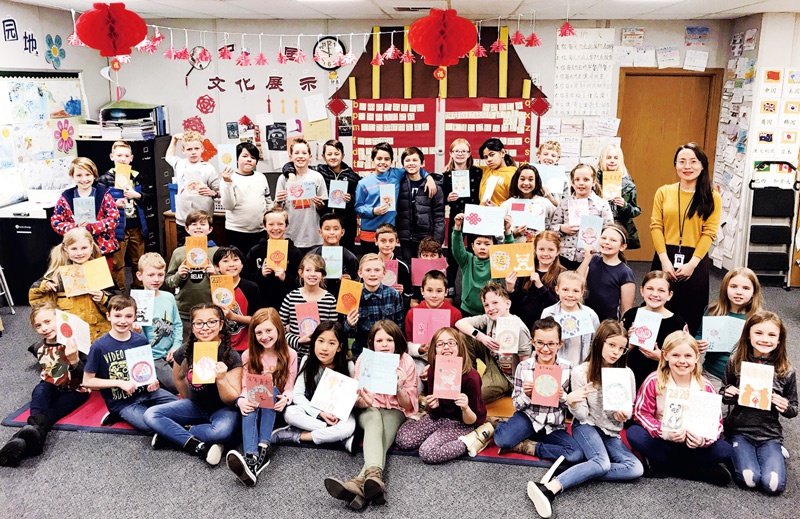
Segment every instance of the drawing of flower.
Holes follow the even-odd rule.
[[[59,69],[61,65],[61,60],[65,59],[66,55],[65,49],[62,48],[62,39],[60,35],[53,36],[47,33],[45,40],[46,46],[45,58],[47,62],[52,64],[55,69]]]
[[[58,150],[64,153],[68,153],[74,146],[74,141],[72,137],[74,133],[74,127],[70,123],[68,119],[63,119],[57,123],[58,130],[53,133],[57,141],[57,146]]]

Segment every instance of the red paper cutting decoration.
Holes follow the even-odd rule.
[[[423,56],[426,64],[436,66],[448,66],[457,64],[459,58],[475,46],[477,42],[477,32],[475,26],[468,20],[458,16],[455,10],[449,10],[431,9],[429,15],[413,22],[409,29],[408,36],[409,45],[414,51]]]
[[[499,53],[507,50],[506,46],[502,40],[498,38],[490,47],[490,52],[495,53]]]
[[[315,52],[312,58],[312,60],[316,63],[318,63],[322,58],[321,53],[318,49],[317,52]]]
[[[268,60],[267,59],[263,53],[259,53],[256,57],[254,64],[254,65],[259,66],[267,65],[268,64]]]
[[[188,61],[189,59],[190,53],[187,47],[185,46],[175,51],[175,55],[174,59],[177,60],[181,60]]]
[[[81,46],[85,47],[86,45],[81,41],[76,32],[73,32],[67,39],[67,43],[71,46]]]
[[[533,112],[538,116],[543,116],[550,109],[551,105],[545,98],[540,97],[533,99],[531,104],[531,108]]]
[[[214,99],[210,95],[206,94],[197,99],[196,108],[203,114],[208,114],[213,113],[216,104]]]
[[[219,59],[224,60],[231,60],[232,56],[231,51],[227,44],[224,44],[219,50]]]
[[[203,47],[198,54],[196,60],[199,62],[210,62],[212,61],[212,57],[210,52],[209,52],[207,48]]]
[[[571,36],[575,35],[575,33],[574,29],[569,22],[565,22],[559,29],[558,32],[558,36],[564,37],[567,36]]]
[[[147,35],[147,27],[143,19],[135,13],[126,9],[124,3],[113,3],[109,5],[96,2],[91,9],[85,12],[76,20],[75,29],[77,36],[86,46],[100,51],[101,56],[110,57],[119,55],[130,54],[131,48],[143,40]]]
[[[541,39],[534,32],[526,39],[525,44],[526,47],[536,47],[541,45]]]
[[[478,44],[474,47],[473,51],[473,56],[479,58],[488,56],[486,50],[482,45]]]
[[[252,121],[248,116],[244,115],[238,120],[238,124],[244,126],[248,127],[253,126],[253,122]]]
[[[286,56],[283,52],[279,52],[277,55],[276,59],[279,64],[285,64],[288,62],[288,58]]]
[[[172,60],[178,59],[176,57],[176,51],[173,47],[169,47],[164,53],[164,57],[167,59]]]
[[[513,45],[521,45],[525,44],[525,36],[518,29],[511,37],[509,42]]]
[[[198,132],[204,134],[206,130],[204,124],[202,120],[199,116],[194,116],[186,119],[182,123],[184,131],[188,131],[193,130]]]
[[[246,51],[242,51],[240,55],[237,57],[236,61],[236,65],[239,66],[250,66],[251,62],[251,60],[248,52]]]
[[[347,105],[338,97],[334,97],[327,105],[328,110],[335,116],[337,116],[344,112],[347,108]]]
[[[447,73],[445,68],[443,67],[439,67],[434,70],[433,75],[434,78],[440,81],[446,78],[447,77]]]
[[[296,63],[305,63],[305,62],[307,58],[306,54],[301,50],[303,49],[298,49],[294,56],[293,61]]]
[[[152,44],[156,46],[156,49],[160,44],[165,38],[160,32],[157,26],[156,28],[155,26],[154,35],[152,39]]]
[[[412,64],[416,62],[416,59],[412,51],[409,49],[400,56],[400,59],[401,63],[412,63]]]
[[[384,58],[390,60],[396,59],[400,57],[401,53],[397,47],[393,44],[392,44],[383,55]]]
[[[371,65],[376,66],[381,66],[385,64],[383,56],[379,51],[371,61]]]
[[[340,57],[340,61],[339,59],[341,65],[352,65],[356,63],[358,59],[353,53],[349,51],[347,53]]]
[[[201,155],[201,159],[205,162],[208,162],[212,158],[217,155],[218,151],[212,142],[208,139],[204,139],[202,144],[204,149]]]

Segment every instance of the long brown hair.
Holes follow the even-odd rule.
[[[602,355],[605,342],[610,338],[619,336],[627,338],[627,332],[620,322],[610,319],[601,322],[594,334],[588,359],[587,381],[592,383],[598,390],[602,385],[602,369],[604,361]],[[625,367],[627,356],[622,354],[619,359],[610,367]]]
[[[275,369],[272,374],[274,386],[283,391],[288,378],[290,357],[289,350],[284,327],[277,311],[273,308],[269,307],[257,310],[251,319],[249,327],[248,356],[247,369],[250,374],[262,374],[264,370],[262,359],[265,349],[256,339],[255,330],[262,323],[270,321],[277,331],[277,339],[273,347],[277,357]]]
[[[780,377],[784,377],[791,370],[791,364],[788,358],[786,343],[787,339],[787,330],[785,325],[779,316],[773,312],[767,311],[759,311],[750,315],[747,319],[739,340],[729,360],[732,364],[737,375],[740,373],[742,362],[758,362],[753,353],[753,347],[750,340],[750,332],[753,326],[766,322],[772,322],[780,329],[778,346],[771,352],[769,357],[773,364],[775,369],[775,376]]]
[[[462,358],[462,375],[468,373],[473,367],[467,349],[467,340],[465,335],[456,329],[449,327],[444,327],[435,332],[430,341],[428,352],[428,362],[430,367],[428,371],[430,377],[434,376],[435,370],[436,350],[435,345],[443,333],[449,333],[455,340],[458,347],[458,351],[457,355]],[[433,388],[433,378],[429,378],[429,387]]]
[[[728,297],[727,290],[732,279],[737,276],[741,276],[747,278],[753,284],[753,293],[752,298],[744,307],[746,317],[761,310],[762,302],[762,293],[760,284],[757,275],[750,269],[746,267],[737,267],[727,272],[722,281],[720,287],[718,300],[707,308],[707,315],[712,316],[724,316],[731,313],[731,303]]]
[[[692,376],[702,388],[703,384],[702,367],[699,356],[699,348],[696,340],[687,331],[674,331],[665,338],[657,370],[657,379],[656,394],[661,395],[669,383],[670,375],[670,367],[666,359],[669,352],[676,347],[684,343],[689,345],[696,355],[697,361],[693,371]]]
[[[557,251],[554,259],[547,271],[540,281],[551,290],[554,290],[559,274],[566,270],[560,263],[560,256],[561,240],[557,232],[545,230],[538,233],[535,238],[533,243],[534,249],[534,258],[535,268],[538,268],[538,259],[535,254],[536,248],[540,241],[546,241],[555,244]],[[523,284],[523,290],[527,291],[533,282],[529,279]]]
[[[375,323],[371,328],[369,333],[367,347],[369,349],[374,351],[374,342],[377,331],[382,330],[392,337],[394,341],[395,349],[394,353],[401,355],[406,354],[408,350],[406,337],[395,322],[385,319]]]

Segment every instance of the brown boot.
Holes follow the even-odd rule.
[[[496,429],[498,424],[501,423],[508,421],[508,417],[492,416],[487,416],[486,421],[486,422],[491,423],[494,428]]]
[[[486,422],[471,432],[458,438],[467,445],[467,450],[470,457],[474,457],[486,447],[494,434],[494,428],[492,424],[488,422]]]
[[[372,501],[376,504],[385,504],[385,496],[386,488],[382,476],[382,469],[375,466],[373,466],[366,469],[365,473],[364,492],[364,496],[368,501]]]
[[[497,451],[500,456],[509,452],[513,452],[525,454],[530,456],[535,457],[536,442],[531,440],[526,439],[519,443],[513,447],[509,448],[502,448]]]
[[[363,487],[365,481],[364,477],[358,475],[345,482],[343,482],[336,478],[326,478],[324,482],[327,491],[332,497],[349,502],[358,496],[362,498],[364,497]]]

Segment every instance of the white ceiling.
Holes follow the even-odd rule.
[[[250,19],[346,19],[407,20],[420,18],[426,14],[428,8],[447,8],[448,4],[462,16],[475,20],[502,17],[529,16],[535,9],[537,19],[565,19],[569,5],[569,17],[576,19],[732,19],[757,13],[774,12],[800,12],[800,0],[493,0],[489,2],[483,0],[310,0],[125,0],[126,7],[145,18],[213,18]],[[90,9],[95,0],[12,0],[18,3],[75,10],[80,12]],[[397,12],[396,7],[425,8],[420,12]]]

